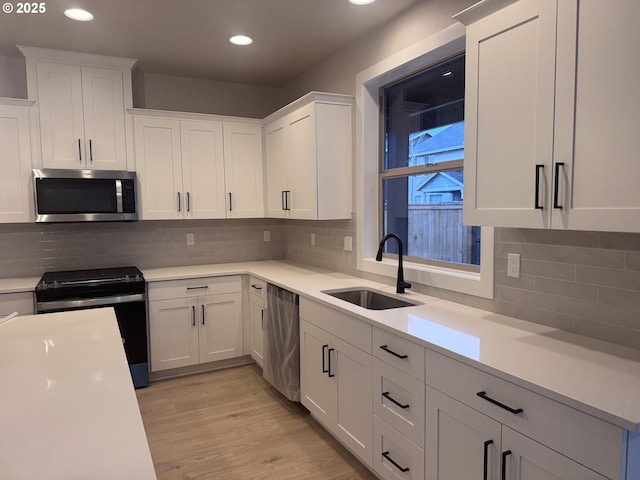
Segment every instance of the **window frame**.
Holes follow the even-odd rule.
[[[364,272],[394,278],[397,273],[397,260],[385,254],[382,262],[375,262],[375,256],[380,238],[382,213],[381,170],[381,111],[380,88],[436,64],[465,52],[465,27],[460,24],[454,24],[387,58],[356,75],[356,199],[357,269]],[[404,263],[404,276],[407,281],[491,299],[493,295],[494,232],[492,227],[481,227],[480,271],[469,271],[469,269],[455,268],[456,264],[442,262],[418,263],[410,260]],[[394,173],[402,175],[401,169],[394,169]],[[414,167],[405,167],[410,171]]]

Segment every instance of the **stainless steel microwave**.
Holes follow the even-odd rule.
[[[134,221],[138,219],[136,203],[136,172],[96,170],[33,169],[36,222],[74,222],[97,221]]]

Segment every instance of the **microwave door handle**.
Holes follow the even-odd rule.
[[[123,211],[123,203],[122,184],[122,180],[120,179],[116,179],[115,181],[116,199],[116,212],[118,213],[122,213]]]

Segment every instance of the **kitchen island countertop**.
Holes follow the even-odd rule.
[[[0,395],[0,477],[13,480],[82,479],[103,480],[119,479],[154,480],[156,476],[113,308],[95,309],[16,317],[0,326],[0,377],[3,386]]]

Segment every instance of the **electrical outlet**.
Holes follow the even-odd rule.
[[[314,246],[316,245],[316,238],[315,233],[311,233],[310,237],[311,245]]]
[[[186,243],[189,247],[190,246],[195,244],[195,240],[194,235],[193,233],[187,233],[186,236]]]
[[[508,276],[513,277],[519,278],[520,274],[520,254],[508,253],[508,257],[507,274]]]
[[[345,236],[344,239],[344,250],[347,251],[352,251],[353,249],[353,240],[351,236]]]
[[[270,231],[264,231],[263,235],[264,241],[265,242],[270,242]]]

